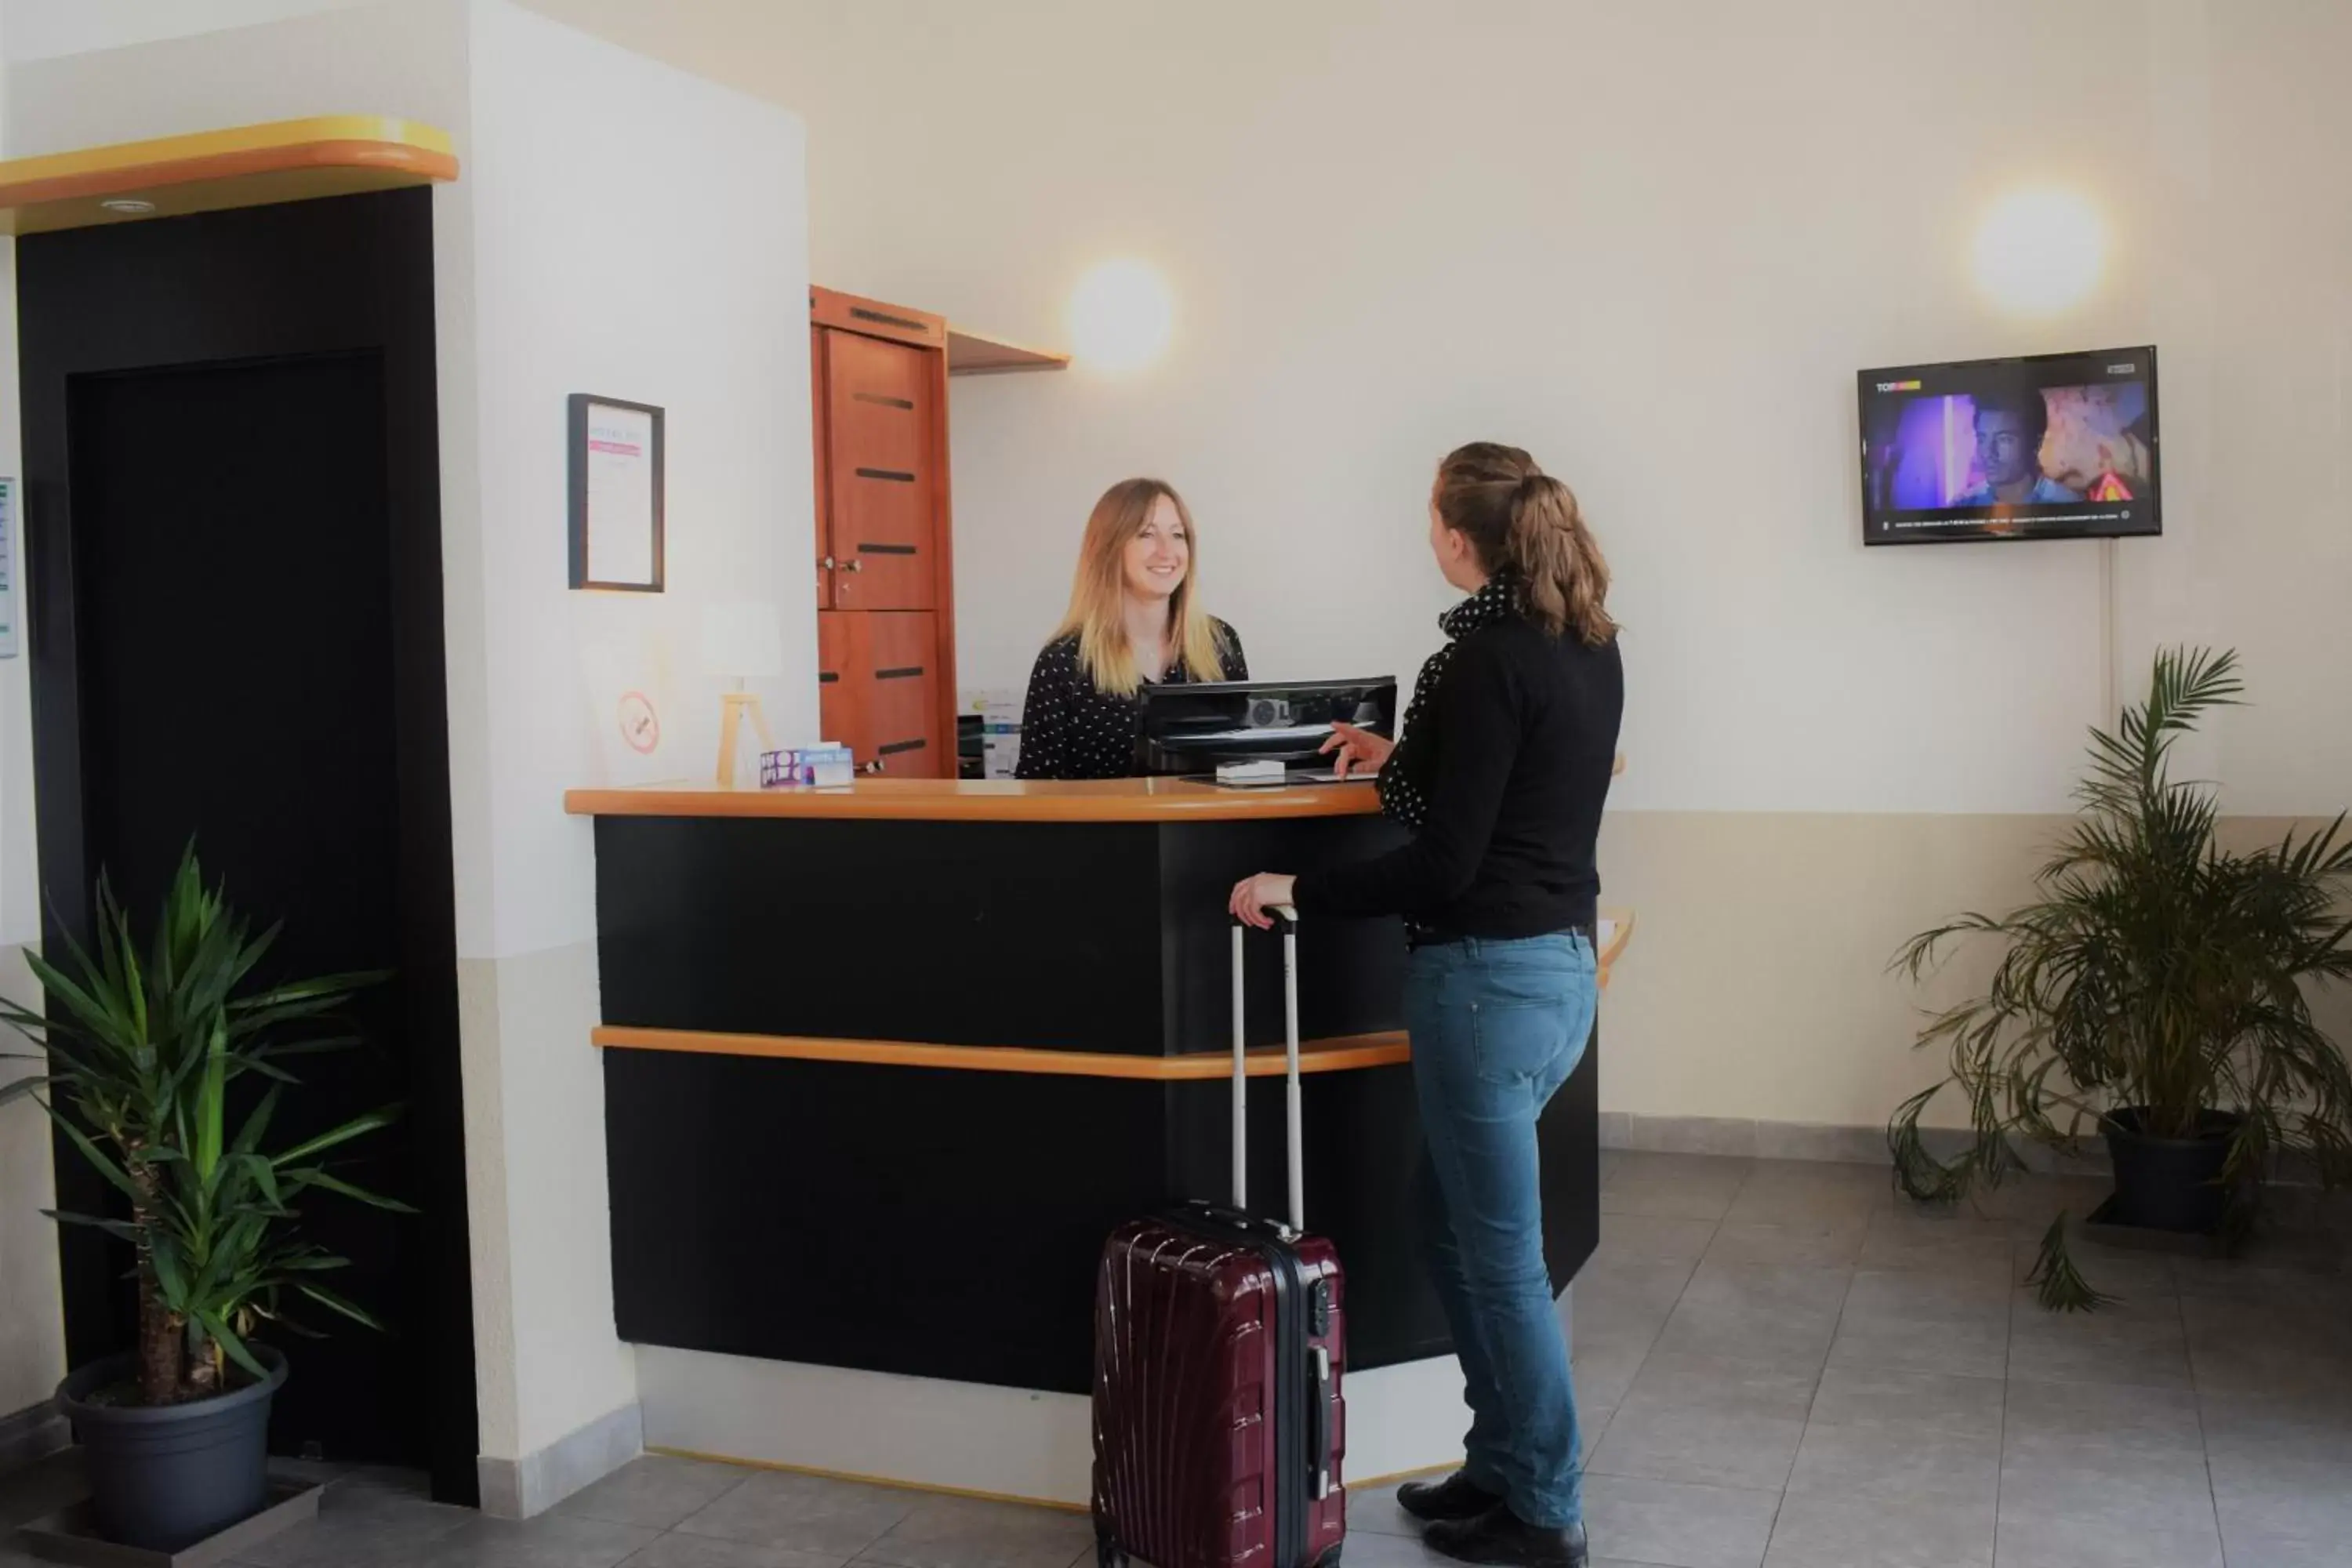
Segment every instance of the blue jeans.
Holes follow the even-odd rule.
[[[1517,941],[1472,940],[1419,947],[1409,958],[1404,999],[1425,1149],[1418,1185],[1425,1259],[1444,1307],[1464,1372],[1473,1423],[1465,1442],[1465,1476],[1532,1526],[1564,1527],[1580,1519],[1580,1442],[1566,1344],[1543,1256],[1537,1118],[1581,1058],[1596,1018],[1596,956],[1584,935],[1560,934]]]

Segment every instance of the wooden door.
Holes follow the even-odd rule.
[[[822,740],[856,748],[863,734],[865,681],[847,679],[853,670],[852,629],[859,616],[822,610],[817,616],[820,646],[819,694]]]
[[[819,611],[834,608],[835,559],[832,553],[829,430],[827,413],[825,340],[832,334],[824,327],[813,325],[810,330],[810,357],[815,517],[814,534],[816,601]]]
[[[936,661],[940,633],[937,618],[927,612],[834,612],[820,614],[820,706],[825,738],[849,746],[860,771],[894,777],[940,778],[954,776],[954,756],[941,733],[941,673]]]
[[[841,610],[928,610],[937,607],[937,531],[941,477],[937,471],[935,426],[939,417],[935,352],[835,330],[821,330],[824,363],[824,554],[832,559],[830,608]]]

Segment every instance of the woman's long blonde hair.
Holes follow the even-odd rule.
[[[1197,593],[1200,556],[1197,532],[1186,504],[1170,484],[1157,479],[1135,478],[1114,483],[1095,504],[1084,531],[1067,616],[1055,637],[1077,636],[1079,666],[1097,690],[1132,697],[1144,683],[1126,632],[1123,551],[1143,528],[1160,498],[1165,497],[1174,508],[1187,541],[1188,563],[1185,577],[1170,601],[1171,624],[1177,631],[1177,658],[1192,679],[1212,681],[1224,679],[1226,650]]]

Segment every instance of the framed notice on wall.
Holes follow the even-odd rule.
[[[20,617],[19,569],[16,555],[16,482],[13,479],[0,479],[0,658],[15,658],[19,652]]]
[[[571,587],[660,593],[664,585],[664,412],[660,407],[614,398],[575,393],[568,398],[570,582]]]

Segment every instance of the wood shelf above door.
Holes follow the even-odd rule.
[[[950,375],[986,374],[1066,369],[1071,357],[1066,353],[1037,349],[951,326],[948,330],[948,369]]]
[[[20,235],[403,187],[456,179],[459,168],[446,132],[416,121],[376,116],[343,115],[290,120],[0,162],[0,232]]]

